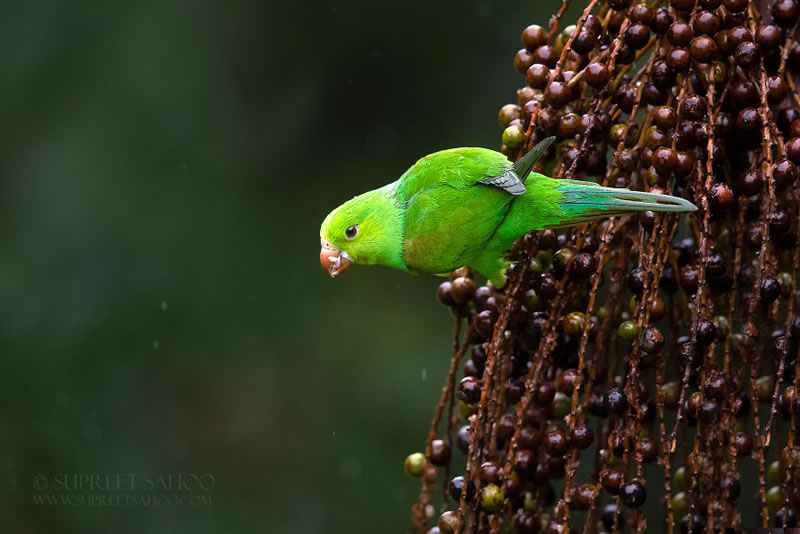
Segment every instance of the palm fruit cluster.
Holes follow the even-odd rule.
[[[800,313],[798,227],[800,223],[800,95],[796,88],[800,57],[797,27],[800,10],[797,0],[672,0],[666,1],[590,0],[574,25],[561,24],[570,3],[566,0],[547,27],[528,25],[512,64],[523,78],[516,101],[499,109],[503,152],[514,161],[547,135],[559,138],[536,169],[557,178],[573,178],[688,198],[700,209],[682,217],[651,212],[529,234],[514,246],[505,287],[484,286],[466,267],[439,286],[436,296],[455,316],[452,362],[422,452],[407,457],[406,472],[421,479],[420,497],[412,509],[413,531],[430,533],[742,532],[761,527],[795,527],[800,513],[800,444],[796,435],[800,418]]]

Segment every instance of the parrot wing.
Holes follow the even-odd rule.
[[[395,191],[396,198],[406,210],[403,249],[403,259],[411,270],[436,274],[445,273],[469,264],[481,254],[505,218],[514,198],[526,192],[524,182],[536,161],[555,138],[548,138],[535,147],[514,165],[503,154],[483,148],[461,148],[441,151],[422,158],[398,180]]]
[[[491,176],[478,181],[480,183],[495,186],[505,190],[509,193],[515,196],[524,195],[527,191],[524,182],[538,160],[555,140],[556,136],[551,136],[541,141],[520,159],[512,165],[510,169],[498,176]]]
[[[395,187],[395,199],[405,210],[403,258],[410,270],[436,274],[448,272],[467,264],[480,253],[506,215],[511,202],[515,197],[502,188],[479,183],[487,177],[504,175],[513,165],[503,154],[483,148],[458,148],[434,153],[421,159],[398,180]]]
[[[487,185],[491,185],[504,190],[512,195],[517,196],[525,194],[527,191],[522,181],[519,177],[513,170],[509,170],[501,175],[484,178],[478,182]]]

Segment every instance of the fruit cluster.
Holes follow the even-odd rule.
[[[422,479],[421,495],[411,514],[416,532],[644,532],[646,528],[671,532],[733,532],[762,526],[795,527],[800,513],[800,444],[795,436],[800,420],[800,246],[797,241],[800,222],[800,97],[793,78],[800,67],[797,0],[677,0],[634,3],[630,0],[590,0],[576,24],[559,29],[570,0],[566,0],[547,28],[528,25],[512,64],[526,78],[515,102],[501,107],[502,151],[515,160],[541,139],[554,134],[559,140],[541,161],[539,170],[557,178],[574,178],[685,197],[698,206],[698,212],[680,217],[651,212],[529,234],[515,246],[505,288],[479,285],[468,268],[460,269],[438,288],[437,297],[456,316],[453,359],[423,452],[406,459],[407,472]]]

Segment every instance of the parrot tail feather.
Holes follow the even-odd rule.
[[[669,212],[689,212],[694,211],[698,208],[689,201],[682,198],[660,194],[634,191],[618,188],[603,187],[585,182],[570,180],[561,180],[557,189],[564,196],[557,204],[565,211],[569,218],[560,225],[566,226],[606,217],[624,215],[640,211]]]

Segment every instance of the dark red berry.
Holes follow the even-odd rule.
[[[548,433],[545,438],[544,445],[548,453],[552,456],[562,456],[567,452],[569,445],[566,434],[560,430],[556,430]]]
[[[547,45],[541,46],[534,51],[532,56],[532,60],[528,67],[534,63],[540,63],[545,65],[550,68],[555,68],[559,57],[558,53],[554,47]],[[520,72],[525,72],[524,70]]]
[[[530,66],[526,72],[526,79],[529,86],[538,89],[544,89],[549,81],[550,77],[550,70],[547,66],[537,63]]]
[[[637,50],[643,48],[648,42],[650,38],[650,32],[647,26],[641,23],[634,23],[627,28],[625,35],[625,43]]]
[[[515,56],[513,62],[515,69],[520,73],[524,74],[527,70],[534,62],[534,58],[532,54],[526,49],[520,49]]]
[[[745,108],[737,114],[736,126],[740,131],[741,133],[752,134],[758,133],[760,130],[762,125],[761,118],[757,110],[753,108]]]
[[[732,13],[739,13],[745,11],[748,5],[748,0],[721,0],[726,9]]]
[[[602,88],[609,82],[609,72],[607,67],[601,63],[590,63],[585,70],[584,77],[589,85],[595,88]]]
[[[785,144],[785,148],[787,157],[795,164],[800,164],[800,137],[791,137]]]
[[[773,17],[778,24],[786,28],[791,26],[798,20],[798,3],[794,0],[777,0],[772,6],[772,13]]]
[[[722,23],[721,18],[715,13],[711,11],[705,11],[705,10],[697,13],[694,20],[694,29],[697,34],[712,35],[716,34],[719,30]]]
[[[677,165],[677,153],[670,148],[665,147],[661,147],[654,150],[651,161],[654,168],[655,168],[659,175],[665,176],[672,172]]]
[[[688,70],[691,64],[691,57],[689,52],[684,48],[673,48],[667,53],[666,62],[671,68],[677,72],[683,72]]]
[[[672,45],[678,47],[684,47],[689,44],[694,36],[694,34],[689,24],[679,21],[675,21],[670,27],[667,33],[667,37]]]
[[[771,76],[767,78],[767,94],[769,102],[773,104],[781,102],[784,99],[788,92],[788,86],[782,77],[778,76]]]
[[[529,25],[522,33],[522,43],[531,53],[541,46],[546,45],[548,40],[548,32],[544,27],[537,25]]]
[[[652,22],[649,24],[652,31],[658,35],[664,35],[668,30],[673,20],[672,16],[666,8],[660,8],[655,11]]]
[[[480,401],[481,393],[481,380],[471,376],[463,378],[459,384],[457,395],[459,399],[468,404],[474,404]]]
[[[759,62],[760,54],[757,45],[751,41],[745,41],[737,45],[735,52],[736,63],[745,68],[754,68]]]
[[[774,25],[761,25],[756,32],[756,43],[763,49],[773,48],[780,45],[783,38],[783,33],[781,29]]]
[[[768,303],[772,303],[780,297],[781,291],[781,285],[777,278],[769,276],[763,279],[761,284],[760,293],[761,298]]]
[[[707,36],[697,36],[691,42],[689,48],[690,53],[693,58],[700,63],[709,63],[717,56],[717,44],[713,39]]]
[[[431,454],[428,458],[432,464],[439,466],[448,465],[451,455],[451,448],[448,441],[440,439],[435,439],[431,444]]]
[[[570,435],[570,441],[573,447],[580,449],[586,449],[591,445],[594,439],[594,432],[591,427],[584,423],[580,423],[573,428]]]
[[[626,394],[617,388],[613,388],[607,392],[604,398],[605,407],[608,413],[616,415],[620,415],[624,413],[628,406],[628,402]]]
[[[637,508],[644,504],[647,496],[645,488],[643,484],[637,480],[634,480],[623,485],[620,494],[621,494],[623,503],[627,506],[633,508]]]
[[[550,83],[545,92],[545,98],[548,103],[554,107],[559,108],[564,106],[570,102],[571,98],[571,91],[569,85],[563,82],[553,81],[555,82]]]
[[[665,338],[659,329],[651,326],[644,329],[641,335],[640,344],[644,351],[649,354],[658,354],[662,349],[665,342]]]
[[[616,495],[619,494],[621,488],[624,480],[624,476],[621,470],[617,469],[606,469],[600,473],[600,479],[604,489],[612,495]]]

